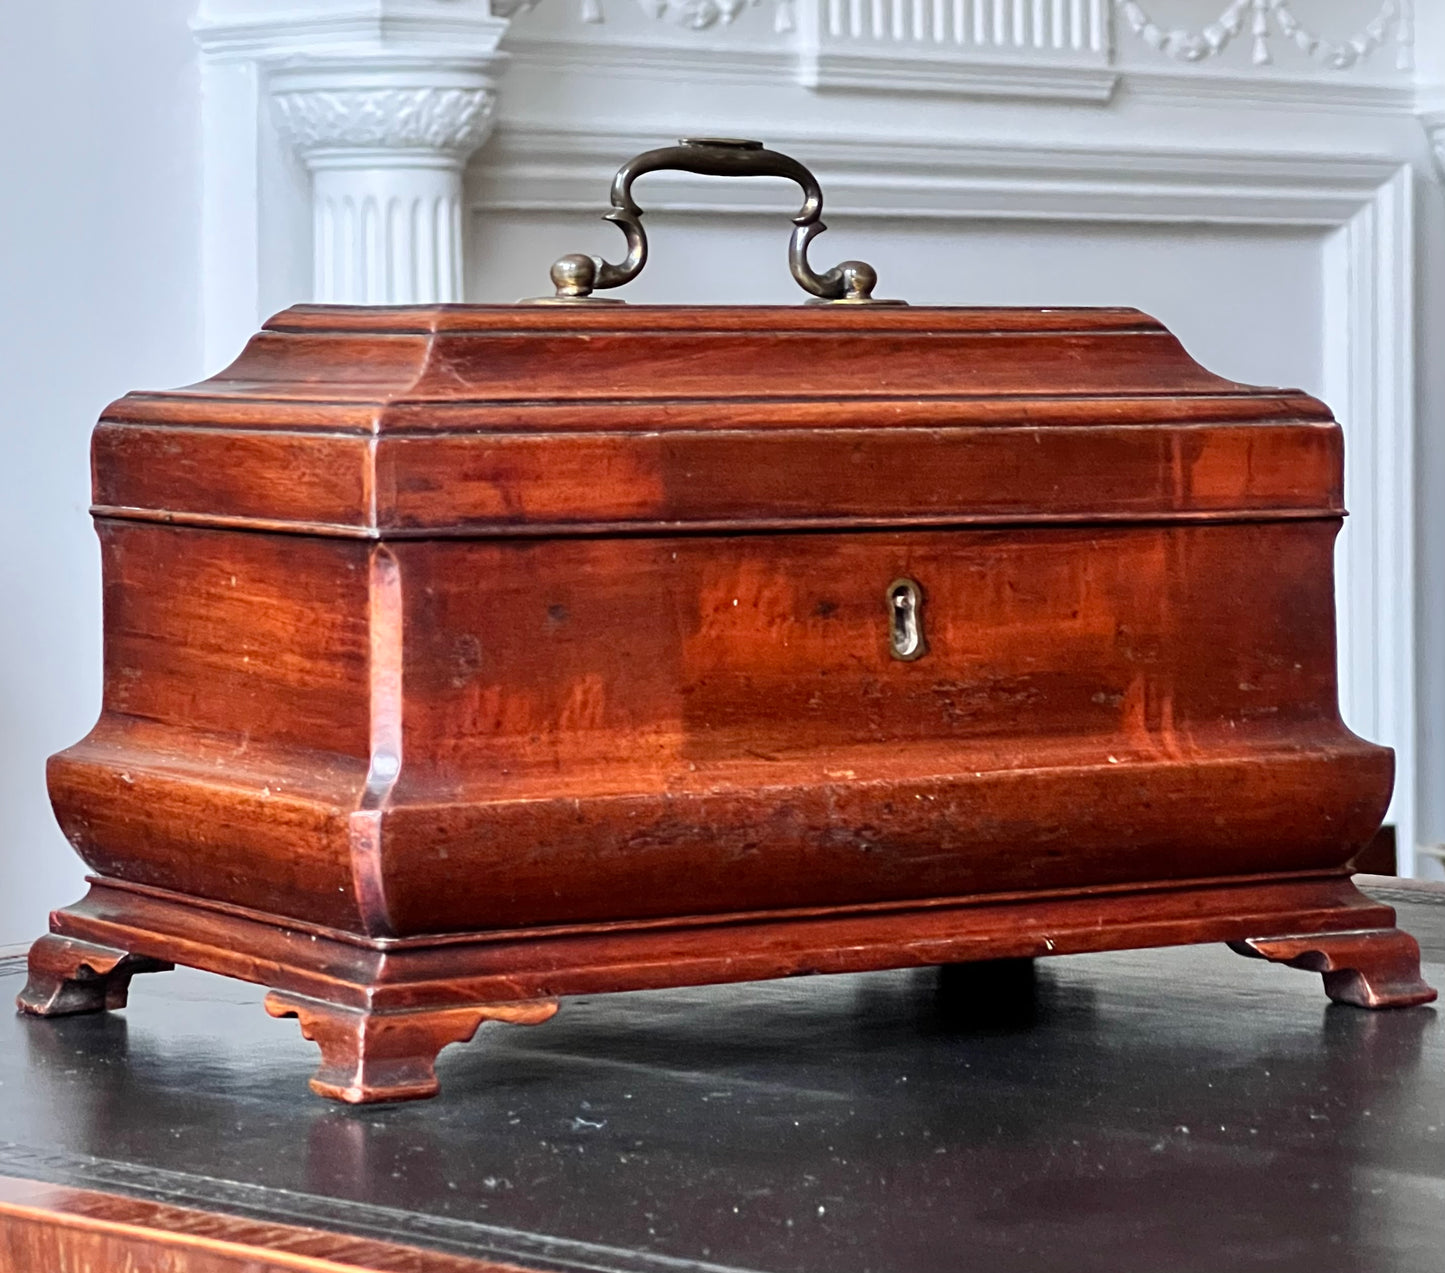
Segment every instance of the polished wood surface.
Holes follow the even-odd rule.
[[[49,765],[60,826],[96,876],[91,896],[55,915],[21,1006],[38,1015],[101,1009],[147,961],[188,964],[267,985],[324,1049],[316,1090],[354,1102],[429,1095],[437,1052],[490,1018],[540,1021],[565,994],[1158,944],[1228,940],[1290,963],[1314,958],[1333,993],[1367,1007],[1418,1002],[1427,993],[1389,909],[1361,900],[1345,866],[1376,833],[1391,794],[1393,756],[1346,729],[1337,708],[1332,562],[1342,512],[1341,432],[1323,405],[1294,391],[1248,388],[1203,371],[1158,323],[1128,310],[301,308],[277,317],[219,377],[186,390],[132,395],[109,408],[94,438],[95,494],[105,580],[105,697],[97,728]],[[893,658],[889,589],[913,588],[925,654]]]
[[[510,1266],[321,1231],[246,1219],[65,1186],[0,1176],[0,1273],[208,1273],[509,1273]]]
[[[231,368],[189,391],[131,395],[107,409],[94,441],[95,504],[102,513],[192,524],[282,526],[361,538],[613,530],[722,529],[1079,520],[1236,519],[1241,513],[1300,518],[1341,511],[1340,436],[1327,407],[1297,391],[1250,389],[1202,370],[1162,326],[1134,310],[774,309],[458,307],[408,310],[301,307],[276,317]]]
[[[264,1002],[270,1016],[298,1018],[303,1035],[319,1044],[323,1062],[309,1085],[320,1095],[354,1104],[376,1100],[381,1093],[388,1101],[432,1097],[440,1089],[434,1067],[437,1055],[447,1044],[469,1041],[484,1021],[496,1020],[519,1024],[539,1024],[557,1013],[557,1001],[539,998],[531,1001],[389,1013],[339,1006],[334,1003],[273,990]]]
[[[310,1087],[319,1095],[351,1103],[409,1100],[436,1094],[436,1056],[449,1044],[469,1040],[484,1020],[540,1025],[556,1013],[558,996],[1084,952],[1226,940],[1242,952],[1322,973],[1331,998],[1365,1008],[1412,1006],[1433,1001],[1436,992],[1420,978],[1418,947],[1395,924],[1392,908],[1369,901],[1343,876],[1236,882],[1196,881],[1151,889],[1093,890],[1083,896],[1037,893],[939,900],[933,904],[732,915],[684,923],[590,925],[367,943],[256,914],[198,906],[182,897],[97,883],[85,900],[54,914],[54,932],[32,947],[29,979],[17,1002],[25,1015],[60,1016],[123,1004],[132,974],[168,968],[170,960],[278,988],[266,1002],[273,1016],[296,1016],[323,1053]],[[151,961],[126,953],[135,947],[162,957]]]
[[[1337,869],[1376,829],[1389,793],[1390,757],[1343,728],[1335,704],[1330,573],[1334,522],[1161,529],[619,539],[410,543],[370,550],[344,541],[103,522],[109,628],[105,714],[92,736],[51,763],[51,783],[63,829],[99,874],[381,936],[822,905],[1286,870]],[[922,580],[929,655],[913,664],[888,656],[883,591],[899,574]],[[367,771],[371,745],[406,759],[394,778]],[[1290,578],[1289,587],[1255,588],[1260,561]],[[278,864],[261,875],[230,870],[237,855]]]
[[[262,1010],[265,989],[185,970],[139,980],[126,1010],[37,1020],[0,1016],[0,1174],[85,1193],[85,1213],[127,1227],[137,1270],[178,1266],[141,1262],[152,1242],[168,1259],[190,1237],[237,1242],[266,1270],[267,1253],[375,1267],[364,1242],[424,1251],[432,1269],[460,1260],[558,1273],[956,1273],[960,1267],[1024,1273],[1437,1273],[1445,1243],[1445,1024],[1434,1006],[1371,1013],[1327,1002],[1312,977],[1213,944],[571,998],[548,1025],[523,1030],[486,1025],[487,1044],[448,1048],[439,1062],[444,1094],[434,1102],[352,1108],[314,1099],[303,1086],[315,1046]],[[1420,940],[1428,979],[1445,977],[1445,891],[1402,881],[1365,882],[1371,905],[1391,905]],[[31,1184],[28,1205],[37,1227],[68,1231],[70,1203]],[[16,992],[24,970],[0,964],[0,995]],[[21,1267],[25,1273],[76,1267],[57,1260]],[[0,1252],[9,1216],[0,1202]]]
[[[1367,1008],[1410,1006],[1431,1003],[1436,999],[1436,991],[1424,982],[1420,974],[1420,950],[1414,937],[1397,929],[1377,929],[1345,933],[1271,938],[1252,938],[1230,944],[1238,953],[1284,963],[1294,967],[1322,974],[1326,993],[1334,1002]]]

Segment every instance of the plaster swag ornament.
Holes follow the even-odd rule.
[[[637,0],[640,7],[650,17],[693,30],[704,30],[720,25],[730,25],[747,7],[759,5],[760,0]],[[778,33],[788,33],[797,29],[793,0],[774,0],[774,30]],[[581,0],[581,20],[588,23],[602,23],[606,19],[601,0]],[[533,8],[537,0],[532,0],[525,7]]]
[[[1295,15],[1296,0],[1232,0],[1216,19],[1198,30],[1163,27],[1144,6],[1152,0],[1105,0],[1135,37],[1177,61],[1193,64],[1221,54],[1236,40],[1248,34],[1255,66],[1272,64],[1271,39],[1284,39],[1328,70],[1343,70],[1362,62],[1386,44],[1394,44],[1397,69],[1411,70],[1414,35],[1413,0],[1382,0],[1375,16],[1350,37],[1337,41],[1314,31]],[[936,44],[945,42],[939,32],[948,27],[956,44],[1003,49],[1045,48],[1068,22],[1061,0],[861,0],[850,7],[862,15],[854,23],[872,27],[884,43],[928,41],[913,28],[934,27]],[[731,24],[747,9],[763,0],[635,0],[648,17],[698,31]],[[774,0],[774,31],[792,33],[798,26],[793,0]],[[493,11],[506,16],[534,8],[539,0],[494,0]],[[605,22],[603,0],[580,0],[582,22]],[[832,12],[841,8],[837,0],[808,0]],[[1108,43],[1110,22],[1105,18],[1094,23]],[[1068,10],[1077,26],[1083,5],[1076,3]]]
[[[1117,8],[1133,34],[1157,50],[1181,62],[1197,62],[1220,54],[1248,28],[1253,42],[1252,59],[1257,67],[1273,63],[1269,40],[1276,35],[1292,42],[1300,51],[1330,69],[1344,70],[1364,60],[1392,39],[1396,47],[1396,66],[1402,70],[1411,69],[1414,32],[1412,0],[1384,0],[1374,18],[1355,34],[1342,41],[1332,41],[1308,29],[1294,14],[1291,0],[1233,0],[1215,21],[1196,32],[1181,28],[1165,29],[1152,19],[1139,0],[1116,0]]]

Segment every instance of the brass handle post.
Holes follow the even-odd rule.
[[[648,243],[642,224],[643,211],[632,195],[632,186],[641,175],[662,170],[682,171],[711,176],[776,176],[796,181],[805,195],[800,211],[794,216],[788,256],[790,271],[798,284],[820,302],[863,304],[896,304],[871,297],[878,276],[872,266],[862,261],[844,261],[821,275],[808,264],[808,246],[826,227],[822,219],[823,193],[810,169],[789,156],[766,149],[760,141],[713,138],[682,139],[678,145],[646,151],[620,167],[611,185],[611,209],[603,218],[621,227],[627,242],[626,256],[617,265],[585,254],[570,254],[559,259],[550,270],[557,295],[544,299],[551,303],[599,303],[593,291],[619,287],[635,279],[647,263]]]

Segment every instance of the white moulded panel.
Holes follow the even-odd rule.
[[[809,89],[1006,97],[1103,103],[1110,99],[1119,78],[1112,69],[1107,0],[803,0],[798,80]]]

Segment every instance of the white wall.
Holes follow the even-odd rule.
[[[0,40],[0,265],[0,521],[4,545],[0,615],[0,947],[43,932],[47,910],[80,896],[81,868],[52,820],[44,784],[45,757],[82,737],[97,717],[100,683],[98,554],[89,519],[88,437],[105,403],[132,387],[181,384],[199,374],[198,82],[187,0],[8,0]]]
[[[1422,844],[1445,845],[1445,505],[1445,317],[1445,198],[1438,183],[1422,185],[1417,202],[1417,235],[1423,249],[1417,280],[1417,418],[1416,487],[1418,575],[1416,630],[1419,693],[1417,703],[1421,748],[1419,834]],[[1445,875],[1440,859],[1422,862],[1420,874],[1437,879]]]

